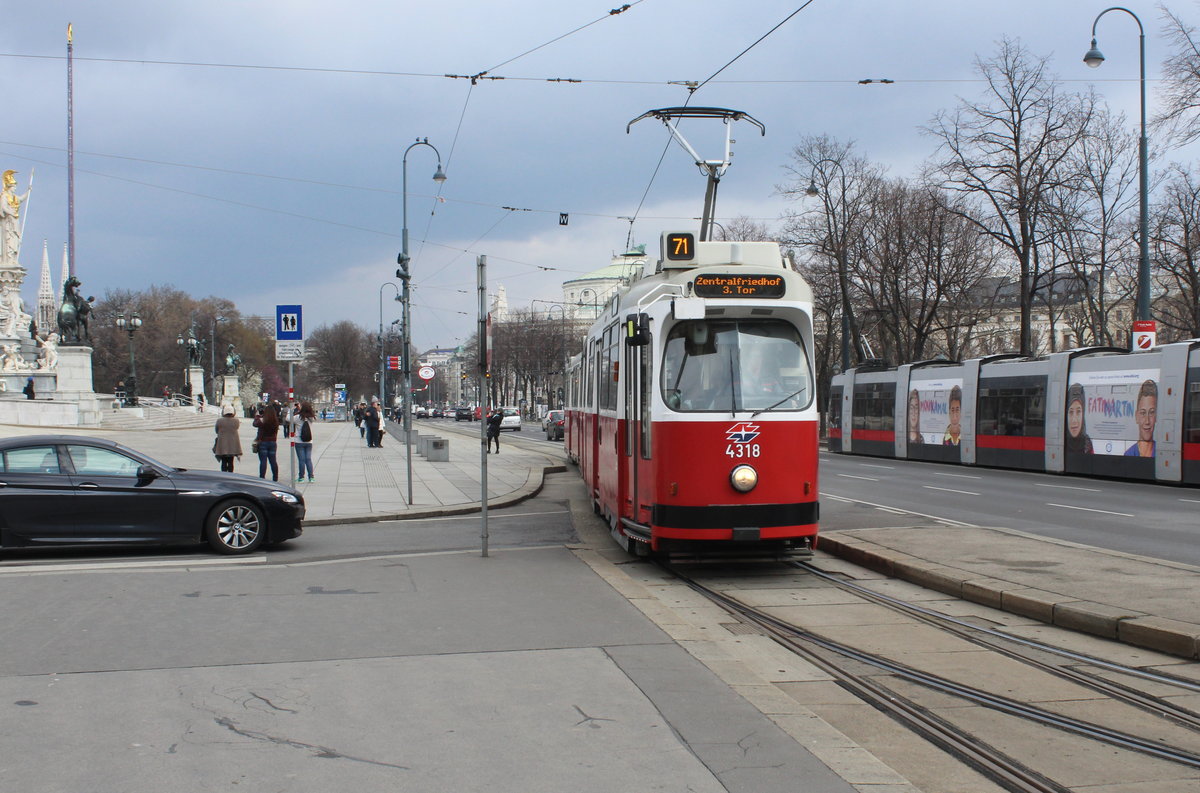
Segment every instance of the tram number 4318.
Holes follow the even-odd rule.
[[[725,451],[726,455],[734,459],[757,458],[761,456],[761,448],[759,444],[728,444]]]

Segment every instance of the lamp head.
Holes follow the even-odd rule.
[[[814,181],[810,181],[810,185],[806,188],[805,192],[807,196],[814,197],[820,195],[820,190]]]
[[[1096,39],[1094,37],[1091,42],[1091,47],[1085,55],[1083,59],[1084,63],[1091,68],[1098,68],[1104,62],[1105,58],[1098,48]]]
[[[440,162],[439,162],[435,173],[432,178],[436,182],[440,184],[446,181],[447,177],[443,170]]]

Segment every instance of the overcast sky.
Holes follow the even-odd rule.
[[[625,126],[648,109],[684,105],[689,92],[671,81],[703,81],[799,8],[804,0],[640,0],[614,16],[609,2],[440,0],[436,2],[271,0],[65,0],[7,4],[0,36],[3,76],[0,169],[16,168],[21,192],[36,168],[20,262],[29,270],[22,296],[35,306],[43,238],[48,241],[56,281],[66,235],[66,26],[74,25],[77,272],[87,294],[171,284],[195,296],[228,296],[247,314],[273,315],[275,304],[303,304],[307,329],[346,318],[371,329],[379,325],[381,288],[385,325],[400,315],[391,290],[403,224],[401,179],[404,148],[421,136],[438,148],[448,179],[440,189],[431,179],[438,159],[428,147],[413,148],[408,161],[408,222],[413,268],[414,341],[419,348],[456,345],[474,332],[476,255],[488,254],[490,290],[504,284],[512,306],[562,298],[559,283],[603,266],[632,238],[654,252],[661,230],[697,227],[705,180],[683,150],[672,144],[652,181],[669,134],[656,120]],[[1035,54],[1053,56],[1053,72],[1080,91],[1092,81],[1114,109],[1137,116],[1137,29],[1128,15],[1109,13],[1099,25],[1100,46],[1109,60],[1096,72],[1082,65],[1093,19],[1107,4],[1065,0],[920,0],[815,0],[695,93],[690,104],[742,109],[766,125],[765,138],[745,121],[734,125],[734,163],[720,186],[718,218],[746,215],[772,223],[791,205],[777,191],[792,149],[802,136],[826,134],[848,141],[896,175],[913,175],[935,146],[918,128],[938,112],[982,91],[973,60],[992,55],[1001,36],[1018,37]],[[1152,102],[1164,50],[1156,6],[1130,0],[1147,29],[1147,64]],[[680,129],[704,158],[720,157],[724,134],[720,122],[692,120]],[[1191,1],[1170,6],[1189,21],[1200,22],[1200,10]],[[451,79],[485,71],[506,80]],[[890,78],[895,84],[859,85],[863,78]]]

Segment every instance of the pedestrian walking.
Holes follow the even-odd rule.
[[[243,452],[238,432],[240,423],[231,404],[223,404],[221,410],[221,417],[215,422],[215,429],[216,437],[213,449],[214,456],[221,462],[221,471],[228,472],[234,472],[234,459],[242,456]]]
[[[197,397],[196,402],[197,406],[197,410],[199,413],[203,413],[205,409],[205,397],[202,391]]]
[[[33,377],[29,376],[23,390],[23,392],[28,400],[35,400],[35,382]]]
[[[382,439],[381,431],[383,420],[383,416],[378,398],[373,398],[370,405],[364,410],[364,423],[366,427],[366,437],[368,447],[381,447]]]
[[[259,408],[252,425],[258,428],[255,442],[259,459],[259,477],[265,479],[268,466],[270,467],[273,481],[279,481],[279,472],[277,458],[278,432],[280,427],[276,411],[270,405]]]
[[[160,404],[162,406],[168,406],[170,401],[171,395],[170,388],[164,384],[162,391],[162,398]]]
[[[360,402],[353,410],[353,418],[355,426],[360,430],[360,438],[364,438],[366,429],[364,425],[364,412],[366,407],[365,403]]]
[[[487,442],[487,451],[491,454],[491,445],[494,440],[496,448],[496,453],[499,454],[500,450],[499,438],[501,425],[503,418],[503,413],[499,410],[493,410],[488,413],[487,420],[486,434]]]
[[[315,482],[312,455],[313,444],[312,423],[315,419],[314,409],[310,403],[301,403],[291,419],[292,433],[296,438],[295,446],[298,462],[298,471],[297,482],[304,481],[306,469],[309,483]]]

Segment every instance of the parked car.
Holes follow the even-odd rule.
[[[42,546],[126,544],[181,544],[207,542],[213,550],[225,554],[245,554],[301,535],[305,506],[301,493],[286,485],[240,474],[175,468],[111,440],[63,435],[39,435],[0,439],[0,540],[2,546]]]
[[[565,432],[565,413],[561,410],[552,410],[547,413],[546,434],[548,440],[563,440]]]
[[[554,414],[562,414],[562,410],[550,410],[542,417],[541,421],[542,429],[546,430],[554,419]]]
[[[502,414],[502,419],[500,427],[501,430],[508,430],[521,431],[522,427],[522,419],[518,409],[514,407],[505,407],[501,408]]]

